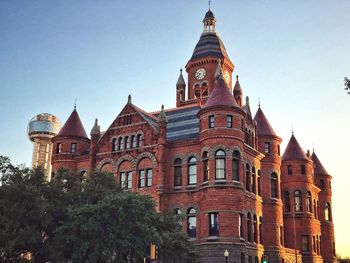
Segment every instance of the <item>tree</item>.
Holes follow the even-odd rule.
[[[347,92],[350,96],[350,81],[346,76],[344,79],[345,90],[347,90]]]
[[[27,259],[33,262],[67,262],[143,262],[143,258],[149,253],[148,247],[153,241],[159,248],[159,258],[166,262],[172,263],[185,262],[195,262],[196,256],[192,253],[193,247],[183,232],[177,218],[172,215],[163,214],[155,212],[155,205],[151,197],[134,193],[122,191],[112,174],[101,172],[94,172],[90,174],[75,173],[68,170],[60,170],[50,182],[44,181],[44,174],[41,168],[31,170],[22,166],[13,166],[8,158],[0,156],[0,262],[18,262]]]

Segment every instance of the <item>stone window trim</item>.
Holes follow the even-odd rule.
[[[111,137],[111,138],[109,141],[112,147],[111,146],[111,151],[113,152],[120,151],[131,150],[133,149],[142,147],[144,144],[143,144],[140,146],[138,141],[137,141],[140,135],[141,135],[141,138],[144,138],[143,132],[142,131],[138,131],[138,132],[129,133]],[[134,148],[132,138],[136,138],[136,144]],[[129,146],[130,147],[126,148],[127,145],[126,142],[126,138],[128,138],[129,142]],[[120,146],[123,145],[122,147]]]

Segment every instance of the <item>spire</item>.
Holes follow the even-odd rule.
[[[158,122],[163,122],[167,123],[168,122],[166,114],[164,110],[164,105],[162,105],[161,108],[161,110],[158,116]]]
[[[203,33],[215,32],[215,25],[216,21],[214,13],[210,10],[210,0],[209,3],[209,9],[205,15],[204,20],[203,18],[204,29]]]
[[[128,98],[127,104],[131,104],[132,103],[131,100],[132,98],[130,94],[129,93]]]
[[[221,59],[218,60],[218,64],[215,74],[215,78],[216,80],[221,79],[222,79],[222,70],[221,63]]]
[[[238,107],[238,106],[233,96],[229,90],[225,81],[221,78],[219,78],[212,92],[206,102],[204,106],[204,108],[206,108],[214,106],[229,106]]]
[[[311,158],[314,164],[314,174],[319,175],[317,174],[325,175],[329,175],[329,174],[324,167],[318,158],[315,152],[313,150],[312,156],[311,154]]]
[[[259,105],[259,107],[255,115],[254,120],[257,124],[257,135],[259,136],[264,135],[268,135],[277,136],[275,132],[269,122],[262,110]]]
[[[236,75],[236,81],[233,91],[235,97],[241,95],[242,95],[242,89],[239,82],[239,77],[240,76]]]
[[[283,162],[284,161],[289,160],[309,160],[301,147],[298,142],[293,133],[282,157]]]
[[[100,125],[98,125],[98,120],[96,117],[95,122],[93,128],[91,130],[90,134],[92,135],[96,135],[100,134]]]
[[[182,73],[182,69],[180,69],[180,74],[177,81],[176,86],[177,87],[186,86],[186,84]]]
[[[74,109],[57,136],[74,136],[79,137],[88,138],[82,123],[76,109]]]

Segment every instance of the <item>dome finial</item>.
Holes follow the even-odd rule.
[[[258,106],[260,109],[261,104],[260,106],[260,97],[258,97]]]
[[[203,33],[206,33],[215,32],[215,24],[216,20],[214,14],[211,10],[210,8],[211,6],[211,1],[209,1],[209,9],[206,13],[204,19],[203,18],[204,29]]]
[[[207,1],[209,2],[209,12],[211,9],[210,10],[211,7],[211,0]]]
[[[77,99],[75,97],[74,110],[76,110],[77,104]]]
[[[292,130],[292,135],[294,135],[294,126],[292,124],[291,128]]]
[[[131,100],[132,98],[130,94],[128,96],[128,102],[126,103],[131,104]]]

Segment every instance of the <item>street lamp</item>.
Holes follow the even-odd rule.
[[[227,249],[224,251],[224,258],[225,256],[226,263],[228,263],[228,259],[229,253]]]

